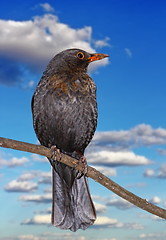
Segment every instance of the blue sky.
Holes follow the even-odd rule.
[[[166,50],[165,46],[166,38],[166,4],[162,1],[133,1],[129,0],[87,1],[80,2],[76,1],[11,1],[6,0],[0,3],[0,124],[0,136],[36,144],[37,140],[33,130],[30,104],[32,95],[45,67],[50,59],[61,50],[72,47],[82,48],[90,52],[102,52],[110,55],[110,59],[105,59],[89,67],[90,74],[97,84],[97,94],[99,115],[97,131],[91,144],[87,149],[86,156],[89,164],[97,168],[119,184],[136,194],[164,208],[166,207],[165,181],[166,177],[166,93],[166,73],[165,68]],[[94,226],[85,231],[79,231],[75,233],[60,230],[50,225],[51,192],[50,166],[44,158],[31,154],[12,150],[0,149],[0,191],[1,211],[0,240],[50,240],[55,239],[94,240],[142,240],[166,240],[165,222],[129,204],[92,180],[89,180],[91,193],[96,206],[98,218]]]

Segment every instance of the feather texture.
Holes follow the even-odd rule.
[[[32,99],[32,108],[34,129],[41,144],[48,147],[55,146],[62,152],[78,159],[80,159],[80,154],[83,155],[86,148],[93,136],[96,128],[97,122],[96,85],[87,73],[87,69],[89,62],[103,58],[109,55],[99,54],[91,54],[79,49],[69,49],[60,53],[53,58],[48,65],[37,87]],[[50,161],[54,167],[52,181],[53,190],[52,191],[53,198],[52,209],[52,224],[62,229],[69,229],[73,231],[80,229],[85,229],[94,223],[96,216],[95,209],[88,188],[87,177],[83,176],[79,178],[78,175],[78,171],[68,166],[50,159]]]
[[[96,218],[96,215],[94,206],[89,193],[87,182],[87,178],[84,176],[80,178],[74,178],[74,181],[71,188],[67,185],[63,178],[61,178],[57,172],[58,171],[53,170],[53,187],[52,191],[53,196],[52,215],[52,224],[62,229],[70,229],[71,231],[75,231],[79,229],[83,229],[84,230],[88,227],[93,224]]]

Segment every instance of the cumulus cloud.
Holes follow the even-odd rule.
[[[148,168],[150,169],[146,169],[144,173],[144,176],[147,177],[154,177],[155,173],[154,169]]]
[[[30,180],[36,178],[36,173],[38,173],[38,171],[28,171],[30,172],[26,172],[20,175],[18,179],[19,181],[23,181]]]
[[[143,156],[137,155],[133,152],[124,152],[126,151],[119,152],[115,152],[107,150],[102,150],[95,152],[91,152],[87,153],[87,155],[88,163],[107,166],[119,166],[124,165],[131,166],[146,165],[151,163],[151,161],[145,157]]]
[[[151,177],[159,178],[163,179],[161,178],[165,179],[166,177],[166,164],[162,164],[158,170],[151,169],[147,169],[144,174],[145,177]]]
[[[44,176],[46,177],[41,177],[43,178],[39,179],[38,183],[41,184],[51,184],[52,183],[51,178],[50,176]]]
[[[97,214],[102,213],[106,211],[106,205],[100,203],[94,202],[95,207]]]
[[[1,54],[7,57],[11,57],[16,60],[20,60],[27,63],[40,64],[47,61],[57,53],[62,50],[66,48],[75,47],[81,46],[89,51],[95,51],[90,45],[89,40],[91,39],[92,29],[91,27],[85,27],[81,29],[74,29],[70,28],[67,24],[60,23],[57,16],[51,14],[47,14],[41,17],[37,16],[33,18],[33,20],[24,21],[4,20],[0,20],[0,30],[1,28],[0,36],[1,34],[0,43],[0,50]],[[8,31],[5,30],[8,29]]]
[[[102,227],[101,228],[105,227],[103,228],[108,227],[113,227],[118,226],[118,221],[117,219],[113,219],[105,216],[101,216],[97,217],[97,218],[95,222],[94,227],[100,227],[98,228]]]
[[[48,193],[41,195],[37,194],[33,195],[24,195],[19,197],[19,200],[22,201],[26,202],[43,203],[51,203],[52,201],[52,193]],[[106,211],[106,205],[100,203],[94,202],[97,213],[102,213]],[[41,213],[50,214],[52,209],[48,208],[42,211],[39,212]]]
[[[32,154],[31,156],[34,161],[45,163],[48,163],[48,159],[45,157],[40,156],[36,154]]]
[[[156,145],[165,144],[166,142],[166,129],[162,128],[153,129],[150,125],[144,124],[140,124],[128,130],[98,132],[96,132],[92,141],[90,145],[86,151],[86,156],[89,163],[101,166],[119,166],[124,165],[128,166],[147,165],[153,163],[151,160],[144,156],[139,155],[130,150],[133,148],[144,147]],[[147,172],[145,175],[149,173]]]
[[[45,11],[48,12],[54,12],[54,8],[48,3],[42,3],[38,5]]]
[[[143,226],[142,225],[138,223],[132,222],[129,223],[129,222],[126,223],[120,222],[116,219],[114,219],[104,216],[99,217],[101,216],[99,216],[95,222],[95,224],[91,227],[98,228],[108,228],[106,227],[113,228],[122,228],[135,230],[139,230],[143,229]]]
[[[13,180],[12,181],[8,183],[5,187],[5,191],[10,192],[32,192],[36,190],[37,190],[38,187],[36,183],[27,181],[23,181]]]
[[[165,144],[166,142],[166,129],[162,128],[153,129],[150,125],[146,124],[140,124],[128,130],[112,131],[100,132],[96,132],[96,133],[93,140],[93,144],[100,146],[107,146],[111,148],[111,147],[115,149],[127,149],[133,147],[150,146],[154,145]]]
[[[161,203],[161,198],[157,197],[159,196],[155,196],[147,201],[149,201],[149,202],[153,204],[157,204]]]
[[[50,207],[48,208],[47,208],[43,210],[38,210],[33,213],[38,214],[36,213],[40,214],[51,214],[52,210],[52,208]]]
[[[23,166],[29,161],[26,157],[16,158],[18,157],[14,157],[8,160],[6,160],[2,158],[0,158],[0,167],[4,167],[4,166],[12,168],[14,167]]]
[[[26,172],[21,175],[20,175],[18,179],[21,181],[25,180],[29,180],[37,178],[38,179],[38,183],[49,184],[51,184],[51,171],[47,172],[43,171],[33,171],[35,170],[27,172]]]
[[[134,205],[125,200],[121,198],[117,199],[112,199],[107,202],[107,206],[113,206],[117,208],[118,209],[124,210],[134,207]]]
[[[24,225],[28,225],[26,224],[31,225],[50,225],[51,223],[51,216],[50,214],[46,214],[44,215],[35,215],[33,218],[27,219],[21,222],[23,223],[20,224]]]
[[[96,170],[100,171],[101,173],[107,176],[116,176],[117,174],[116,169],[114,168],[108,167],[110,168],[102,166],[96,166],[98,165],[95,166]]]
[[[113,219],[106,216],[98,216],[94,224],[94,225],[90,226],[93,228],[123,228],[127,229],[138,230],[143,229],[143,227],[141,224],[133,222],[129,222],[125,223],[121,222],[116,219]],[[30,218],[26,219],[21,222],[22,225],[51,225],[51,214],[37,214]]]
[[[24,68],[29,69],[33,72],[36,70],[41,71],[52,57],[59,52],[65,49],[70,48],[81,48],[90,52],[95,52],[95,49],[91,46],[92,34],[92,27],[88,26],[83,27],[78,29],[75,29],[64,23],[60,22],[57,16],[52,14],[46,14],[42,16],[37,16],[32,19],[24,21],[6,20],[0,19],[0,54],[2,57],[0,64],[1,68],[0,73],[1,83],[11,85],[13,85],[23,80]],[[108,63],[108,59],[104,59],[95,64],[92,64],[92,68],[96,66],[104,65]],[[51,10],[51,6],[47,3],[43,3],[39,5],[46,10]],[[14,72],[14,76],[10,73]]]
[[[101,48],[106,46],[110,46],[110,42],[109,44],[110,39],[111,38],[107,37],[101,40],[96,40],[95,43],[95,47],[97,48]]]
[[[43,238],[39,238],[41,237],[30,234],[27,234],[25,235],[11,236],[9,236],[1,238],[1,240],[46,240]]]
[[[161,166],[157,175],[158,178],[166,178],[166,164],[165,164],[161,165]]]
[[[165,239],[166,237],[166,233],[165,232],[161,232],[157,233],[159,232],[155,232],[153,233],[142,233],[139,235],[139,239],[153,240],[160,239],[158,240],[162,239]]]
[[[52,232],[48,231],[50,232],[45,232],[38,234],[40,235],[28,234],[24,234],[16,236],[8,237],[4,237],[3,240],[56,240],[54,239],[59,240],[89,240],[89,238],[87,238],[79,234],[75,233],[76,234],[70,233],[58,233]],[[115,239],[108,239],[111,240],[117,240]],[[107,239],[102,239],[105,240]],[[96,239],[98,240],[98,238]],[[102,240],[101,238],[100,240]]]
[[[30,225],[28,224],[37,225],[50,225],[51,223],[51,215],[49,214],[38,214],[40,215],[35,215],[31,218],[23,220],[21,224],[26,224]],[[112,227],[116,226],[116,227],[120,225],[118,225],[118,221],[117,219],[113,219],[106,217],[98,217],[96,221],[95,222],[94,227]]]
[[[50,193],[42,195],[38,194],[39,195],[35,194],[37,195],[24,195],[19,197],[19,200],[22,201],[28,202],[43,203],[51,203],[52,201],[52,195],[51,193],[49,194]]]

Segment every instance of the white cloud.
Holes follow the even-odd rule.
[[[40,237],[30,234],[26,234],[28,235],[22,235],[18,236],[18,240],[40,240]]]
[[[24,85],[23,88],[26,89],[30,89],[34,87],[36,83],[34,82],[36,81],[31,80],[27,82],[28,83]]]
[[[23,221],[22,220],[22,224],[38,224],[36,225],[41,224],[50,225],[51,223],[51,215],[49,214],[37,214],[36,216],[35,214],[32,218],[26,219]],[[117,219],[112,219],[108,217],[104,216],[101,216],[97,217],[97,218],[95,222],[94,227],[109,227],[114,226],[118,227],[122,224],[120,223],[119,223]]]
[[[153,129],[150,125],[144,124],[140,124],[128,130],[112,131],[100,132],[96,132],[96,133],[93,139],[93,144],[95,145],[113,147],[118,149],[120,148],[124,149],[134,147],[149,146],[161,144],[166,144],[166,129],[162,128]]]
[[[66,240],[90,240],[90,239],[85,237],[78,233],[74,233],[66,232],[65,233],[59,232],[60,233],[56,232],[52,232],[48,231],[50,232],[45,232],[41,235],[46,238],[43,240],[56,240],[54,239],[59,240],[63,240],[61,239]]]
[[[164,164],[160,167],[157,177],[160,178],[166,178],[166,164]]]
[[[21,176],[19,176],[18,180],[20,181],[34,179],[34,178],[38,178],[38,183],[50,184],[51,182],[51,175],[52,177],[51,171],[47,172],[43,171],[37,171],[33,170],[31,171],[23,173]]]
[[[37,195],[24,195],[19,197],[19,200],[22,201],[29,202],[44,203],[51,203],[52,201],[52,194],[50,193],[42,195],[37,194],[39,195],[35,194]]]
[[[51,171],[49,172],[43,172],[40,176],[38,183],[43,184],[51,184],[52,180],[51,182],[51,175],[52,177]]]
[[[106,210],[106,205],[100,203],[94,202],[95,208],[98,214],[101,213],[105,212]]]
[[[109,167],[99,166],[95,165],[97,166],[93,167],[97,169],[95,170],[97,170],[103,174],[107,176],[116,176],[117,174],[116,169],[114,168]]]
[[[36,214],[38,213],[41,214],[51,214],[52,210],[52,208],[50,207],[43,210],[39,210],[33,212]]]
[[[161,203],[161,198],[157,197],[159,196],[155,196],[149,200],[148,201],[153,204],[157,204]]]
[[[125,200],[121,198],[117,199],[112,199],[107,202],[107,206],[113,206],[119,209],[124,210],[134,207],[134,205]]]
[[[147,177],[154,177],[155,173],[154,169],[148,168],[150,169],[146,169],[145,173],[144,171],[144,176]]]
[[[44,163],[48,163],[48,159],[46,157],[40,156],[36,154],[32,154],[31,156],[34,161],[43,162]]]
[[[44,232],[37,235],[29,234],[25,234],[17,236],[8,237],[4,237],[3,240],[56,240],[54,239],[59,240],[89,240],[89,238],[87,238],[79,234],[75,233],[62,233],[52,232],[48,231],[50,232]],[[102,240],[113,240],[113,239],[99,239]],[[115,238],[114,240],[117,240]],[[98,240],[98,238],[96,239]]]
[[[49,12],[54,12],[54,8],[48,3],[42,3],[38,5],[43,8],[44,11]]]
[[[37,16],[30,20],[25,21],[5,20],[0,19],[0,54],[5,57],[25,63],[37,68],[42,66],[46,64],[54,55],[63,50],[69,48],[81,48],[90,52],[95,52],[94,48],[91,46],[92,32],[92,27],[88,26],[79,29],[75,29],[66,24],[60,22],[57,16],[52,14],[46,14],[43,16]],[[98,65],[104,65],[108,63],[108,59],[103,59],[103,61],[99,61]],[[45,4],[41,5],[46,9],[50,6]]]
[[[104,39],[100,40],[96,40],[95,43],[95,47],[97,48],[101,48],[106,46],[110,46],[109,41],[111,40],[109,39],[111,38],[107,37]]]
[[[111,226],[113,227],[118,226],[118,221],[117,219],[113,219],[105,216],[101,216],[97,217],[97,218],[95,222],[94,227],[111,227]]]
[[[165,232],[161,232],[157,233],[159,232],[155,232],[153,233],[142,233],[139,235],[139,239],[154,240],[158,239],[160,240],[164,239],[163,240],[166,238],[166,233]]]
[[[132,56],[132,51],[128,48],[124,48],[124,50],[127,55],[127,56],[131,58]]]
[[[47,214],[43,215],[36,215],[32,218],[31,219],[27,219],[21,222],[23,223],[20,224],[33,224],[37,225],[35,224],[44,225],[42,224],[46,225],[50,225],[51,223],[51,216],[50,214]]]
[[[99,195],[101,196],[97,195],[92,195],[92,198],[94,202],[97,201],[104,203],[105,203],[108,201],[108,198],[104,196]],[[105,204],[105,205],[106,205],[107,204]]]
[[[126,229],[139,230],[143,229],[143,227],[141,224],[133,222],[129,222],[125,223],[120,222],[116,219],[113,219],[106,216],[98,216],[94,224],[94,225],[90,226],[93,228],[122,228]],[[23,225],[51,225],[51,214],[39,214],[35,215],[31,218],[23,220],[21,223]]]
[[[144,229],[144,226],[143,225],[139,223],[131,222],[132,223],[128,222],[130,223],[125,223],[124,226],[124,228],[134,230],[140,230]]]
[[[163,179],[161,178],[165,179],[166,177],[166,164],[162,164],[157,172],[157,169],[156,171],[153,169],[147,169],[144,174],[145,177],[152,177],[159,178]]]
[[[31,182],[27,181],[23,181],[13,180],[12,181],[8,183],[5,187],[5,190],[9,192],[32,192],[36,190],[37,190],[38,187],[36,183]]]
[[[17,158],[15,157],[10,158],[12,159],[6,160],[2,158],[0,158],[0,167],[6,166],[8,167],[12,167],[10,168],[15,167],[22,166],[29,161],[26,157]]]
[[[26,172],[19,176],[18,180],[20,181],[24,181],[29,180],[36,178],[36,171],[29,171],[31,172]]]
[[[131,152],[124,152],[126,151],[119,152],[115,152],[107,150],[100,150],[102,151],[95,152],[91,152],[87,153],[87,155],[88,163],[107,166],[114,166],[125,165],[129,166],[146,165],[151,163],[151,161],[150,160],[143,156],[137,155],[135,153]]]
[[[157,221],[164,221],[166,220],[155,215],[151,215],[151,218],[150,219]]]
[[[140,218],[144,219],[148,219],[156,221],[165,221],[165,219],[164,219],[152,214],[148,215],[144,213],[141,213],[137,216]],[[164,204],[163,205],[164,207]]]
[[[141,224],[133,222],[124,223],[120,222],[116,219],[114,219],[104,216],[99,217],[101,216],[99,216],[95,222],[96,223],[92,226],[95,228],[122,228],[126,229],[139,230],[143,229],[143,226]]]

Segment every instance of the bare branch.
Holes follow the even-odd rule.
[[[105,187],[121,197],[126,200],[140,208],[148,212],[160,217],[164,219],[166,219],[166,210],[156,206],[150,203],[145,199],[143,199],[128,191],[107,177],[95,169],[89,166],[88,167],[88,171],[87,176],[91,178]],[[29,152],[45,156],[49,158],[51,158],[53,153],[51,149],[40,145],[31,144],[19,141],[4,138],[0,137],[0,147],[9,148],[27,152]],[[75,159],[69,156],[62,153],[62,158],[60,161],[67,165],[71,166],[78,170],[82,171],[82,164],[78,164],[78,160]]]

